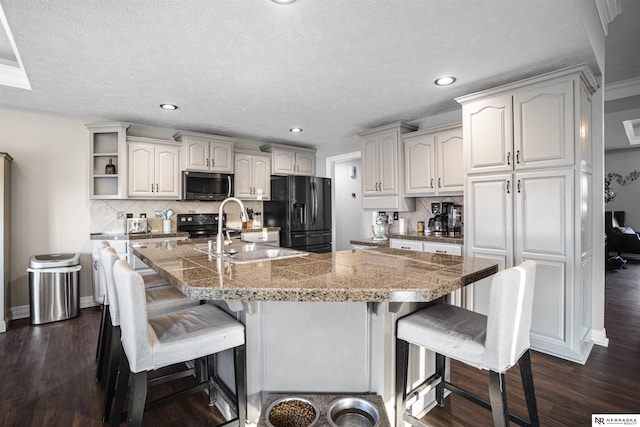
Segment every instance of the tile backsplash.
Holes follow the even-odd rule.
[[[126,214],[131,213],[135,217],[139,217],[142,213],[146,214],[152,231],[162,231],[162,220],[155,217],[155,211],[172,208],[177,214],[196,213],[218,213],[220,202],[181,201],[161,200],[128,200],[91,200],[90,215],[90,233],[123,233],[125,220],[117,217],[119,212]],[[234,227],[241,227],[240,207],[232,203],[225,206],[225,211],[227,215],[227,223]],[[243,201],[246,208],[250,208],[257,212],[262,212],[262,201]],[[176,221],[175,216],[172,220],[172,230],[176,231]]]
[[[434,216],[431,212],[431,203],[438,202],[451,202],[457,205],[464,205],[464,196],[451,196],[441,197],[434,197],[416,198],[416,210],[412,212],[399,212],[399,218],[404,218],[404,219],[407,232],[417,232],[417,221],[424,221],[426,226],[427,226],[429,219]],[[399,234],[399,221],[394,221],[389,227],[389,232],[395,234]],[[392,215],[392,210],[386,213]],[[374,213],[372,218],[375,218],[376,213]]]

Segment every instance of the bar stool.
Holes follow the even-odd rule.
[[[435,387],[437,403],[442,407],[445,389],[458,394],[492,411],[494,426],[507,426],[510,419],[519,424],[538,426],[539,421],[531,368],[529,334],[530,330],[536,265],[535,261],[525,261],[521,265],[496,273],[491,284],[488,316],[444,303],[436,303],[398,320],[396,338],[396,426],[401,427],[405,421],[415,425],[423,424],[409,412],[412,406],[423,395]],[[445,380],[446,358],[458,360],[468,365],[489,371],[489,389],[490,403]],[[409,343],[436,352],[436,371],[434,375],[407,393],[407,372]],[[530,422],[508,412],[504,373],[515,364],[519,364]]]
[[[96,358],[98,361],[96,373],[96,381],[100,383],[104,389],[106,383],[104,363],[105,359],[105,351],[108,339],[107,334],[108,330],[111,326],[109,308],[109,300],[107,290],[106,277],[104,267],[100,255],[103,249],[111,247],[108,241],[102,241],[97,244],[98,256],[97,265],[99,277],[103,284],[102,286],[98,283],[94,283],[94,291],[97,295],[104,289],[98,340]],[[154,272],[141,273],[144,281],[146,290],[159,287],[171,287],[173,286]]]
[[[127,412],[127,426],[140,426],[144,410],[166,402],[170,399],[209,388],[210,398],[212,392],[207,368],[204,376],[195,387],[151,403],[145,404],[149,371],[191,360],[204,358],[205,364],[208,357],[225,350],[234,348],[235,386],[235,406],[237,410],[237,419],[224,422],[225,426],[233,422],[240,427],[244,427],[246,419],[245,336],[243,325],[221,310],[213,305],[205,304],[153,318],[148,317],[145,307],[146,301],[142,279],[125,261],[120,260],[115,263],[113,270],[121,319],[122,343],[123,352],[120,362],[115,409],[115,414],[112,418],[112,425],[116,427],[119,423],[118,415],[122,412],[129,374],[133,374],[129,394],[129,408]]]
[[[113,265],[120,259],[114,249],[110,247],[105,249],[99,254],[104,269],[107,287],[107,292],[110,302],[108,308],[109,314],[106,332],[107,338],[105,345],[105,360],[102,374],[105,384],[105,398],[103,410],[103,422],[109,419],[115,390],[116,377],[118,371],[121,343],[120,316],[119,311],[118,298],[113,275]],[[172,286],[165,286],[145,287],[146,308],[149,312],[149,316],[153,317],[175,311],[199,305],[199,301],[193,300],[185,296]]]

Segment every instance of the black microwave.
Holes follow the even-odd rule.
[[[227,174],[187,171],[182,171],[182,200],[222,201],[228,197],[233,196],[233,174]]]

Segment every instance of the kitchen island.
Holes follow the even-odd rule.
[[[357,393],[370,392],[381,395],[387,407],[387,414],[393,414],[394,381],[394,335],[396,319],[417,309],[426,303],[443,297],[460,288],[497,272],[497,264],[486,260],[385,248],[358,249],[286,259],[239,264],[229,263],[195,249],[206,247],[206,242],[174,241],[131,246],[133,253],[189,297],[211,301],[232,311],[246,326],[247,358],[248,421],[257,423],[263,400],[267,393],[305,392]],[[409,376],[417,381],[428,376],[433,356],[417,348],[412,350]],[[232,384],[232,371],[219,373],[228,384]],[[231,366],[230,354],[220,358],[220,365]]]

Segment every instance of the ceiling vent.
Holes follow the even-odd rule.
[[[633,120],[629,120],[623,121],[623,125],[625,129],[628,138],[631,145],[640,145],[640,119],[635,119]]]

